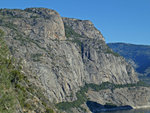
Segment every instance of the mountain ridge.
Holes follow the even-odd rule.
[[[148,74],[150,73],[146,73],[146,69],[148,72],[147,68],[148,69],[150,65],[147,64],[150,62],[149,52],[150,50],[150,45],[143,45],[137,44],[121,43],[108,43],[109,46],[116,52],[123,56],[128,60],[130,59],[133,60],[134,64],[136,65],[135,68],[137,72],[146,76],[150,75]],[[140,59],[144,59],[141,62]],[[124,54],[129,53],[126,55]],[[142,57],[143,55],[143,58]],[[145,68],[142,68],[143,67]]]
[[[148,99],[144,101],[143,93],[140,92],[146,92],[147,95],[150,88],[143,88],[144,86],[138,84],[138,79],[136,74],[133,68],[130,64],[126,62],[124,58],[115,54],[106,44],[103,36],[100,31],[98,31],[90,21],[66,18],[62,18],[56,11],[45,8],[28,8],[24,10],[14,10],[0,9],[0,29],[4,31],[5,33],[4,39],[8,47],[11,54],[16,60],[21,62],[22,66],[21,72],[25,75],[30,83],[35,85],[37,89],[41,89],[43,94],[53,106],[58,105],[58,109],[63,107],[69,103],[70,108],[66,106],[67,109],[60,109],[60,111],[65,112],[71,112],[78,113],[91,112],[87,106],[86,102],[89,96],[91,101],[96,101],[95,98],[97,98],[97,103],[101,103],[104,104],[109,103],[113,103],[119,106],[128,104],[133,107],[138,106],[145,105],[149,104],[149,96],[146,96]],[[131,87],[135,87],[136,91],[131,97],[130,101],[121,101],[128,97],[121,96],[121,98],[116,101],[112,101],[113,96],[109,95],[114,92],[113,91],[114,88],[122,92],[119,88],[127,87],[127,91]],[[96,97],[92,97],[93,93],[89,93],[91,88],[94,89],[94,88],[99,89],[96,93]],[[103,94],[99,93],[98,94],[99,90],[103,90],[108,96],[110,100],[106,98],[101,99],[100,97],[105,97]],[[141,97],[142,103],[138,102],[138,98],[133,102],[135,94]],[[31,107],[31,109],[27,109],[25,110],[35,112],[38,110]],[[54,111],[59,112],[56,107],[52,107]],[[110,86],[110,84],[117,84],[113,87],[106,87]],[[46,111],[45,107],[40,108],[44,111]],[[111,88],[111,92],[107,92],[108,89]],[[130,91],[126,93],[130,95]],[[43,98],[39,98],[40,101]],[[22,109],[25,107],[23,105]]]

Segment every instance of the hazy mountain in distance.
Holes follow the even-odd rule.
[[[108,46],[113,49],[113,51],[117,52],[119,54],[124,57],[130,62],[131,62],[131,63],[138,73],[139,73],[146,76],[150,76],[150,45],[138,45],[134,44],[122,43],[108,43]]]

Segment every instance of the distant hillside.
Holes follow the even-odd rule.
[[[147,76],[150,76],[150,46],[146,45],[138,45],[123,43],[109,43],[108,46],[114,50],[114,51],[118,53],[122,56],[126,58],[129,62],[133,62],[132,63],[135,68],[137,72]]]

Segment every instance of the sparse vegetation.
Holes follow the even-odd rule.
[[[17,25],[14,24],[10,22],[6,22],[2,20],[1,19],[2,23],[1,25],[5,27],[7,27],[12,30],[14,30],[11,32],[14,32],[16,36],[17,37],[14,37],[15,40],[19,40],[21,44],[21,45],[25,45],[27,43],[33,43],[34,44],[39,48],[47,52],[48,52],[46,49],[46,48],[40,46],[38,42],[38,40],[34,40],[29,38],[25,36],[21,33],[20,32],[17,28]]]
[[[50,105],[51,105],[48,100],[42,93],[44,91],[39,90],[39,88],[36,88],[36,86],[30,83],[25,75],[21,73],[21,71],[20,64],[16,64],[16,62],[14,58],[8,56],[10,56],[9,50],[2,36],[4,36],[4,32],[0,29],[0,113],[5,113],[5,112],[9,113],[13,113],[16,112],[17,107],[19,106],[26,112],[28,112],[28,110],[35,111],[33,110],[39,109],[39,113],[43,111],[40,111],[40,107],[46,110],[44,111],[48,113],[52,113],[55,112],[51,109]],[[40,98],[40,100],[38,100],[35,98]],[[38,104],[38,108],[37,108],[36,104]],[[44,104],[45,103],[47,104]]]
[[[67,38],[74,37],[74,38],[79,37],[83,37],[81,35],[75,32],[72,28],[65,24],[64,23],[65,30],[65,34]]]
[[[35,53],[37,54],[33,54],[32,53],[31,58],[34,62],[37,62],[41,60],[42,54],[40,53]]]
[[[54,110],[53,110],[49,108],[47,108],[46,111],[46,113],[54,113]]]
[[[120,55],[112,50],[107,46],[106,53],[111,54],[112,54],[117,57],[121,56]]]
[[[76,107],[80,107],[80,105],[84,103],[84,102],[88,100],[86,94],[85,96],[85,91],[86,93],[88,89],[85,87],[83,87],[80,89],[81,90],[76,93],[77,100],[76,100],[72,102],[62,102],[57,104],[56,106],[58,109],[65,110],[69,110],[71,108]]]
[[[82,36],[74,31],[73,29],[65,24],[64,23],[65,30],[65,34],[68,40],[69,41],[70,41],[77,44],[80,48],[82,44],[82,43],[80,39]]]
[[[122,88],[129,87],[127,88],[133,87],[137,87],[141,86],[148,87],[148,85],[141,81],[138,82],[134,84],[115,84],[108,82],[103,82],[103,83],[99,85],[91,83],[92,84],[86,84],[84,85],[86,86],[82,87],[81,88],[76,94],[77,100],[76,100],[72,102],[62,102],[57,104],[56,107],[59,109],[64,110],[68,110],[74,107],[80,107],[80,105],[81,105],[88,100],[88,98],[85,93],[87,93],[88,89],[91,89],[95,91],[101,91],[99,90],[109,89],[113,90],[117,88]],[[111,106],[114,104],[108,103],[107,102],[106,106],[111,105]]]
[[[118,106],[112,103],[107,103],[103,106],[106,108],[113,108]]]

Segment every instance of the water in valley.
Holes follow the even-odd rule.
[[[132,110],[134,109],[130,110],[126,110],[120,111],[106,112],[99,112],[102,113],[150,113],[150,108],[146,109],[140,109]]]

